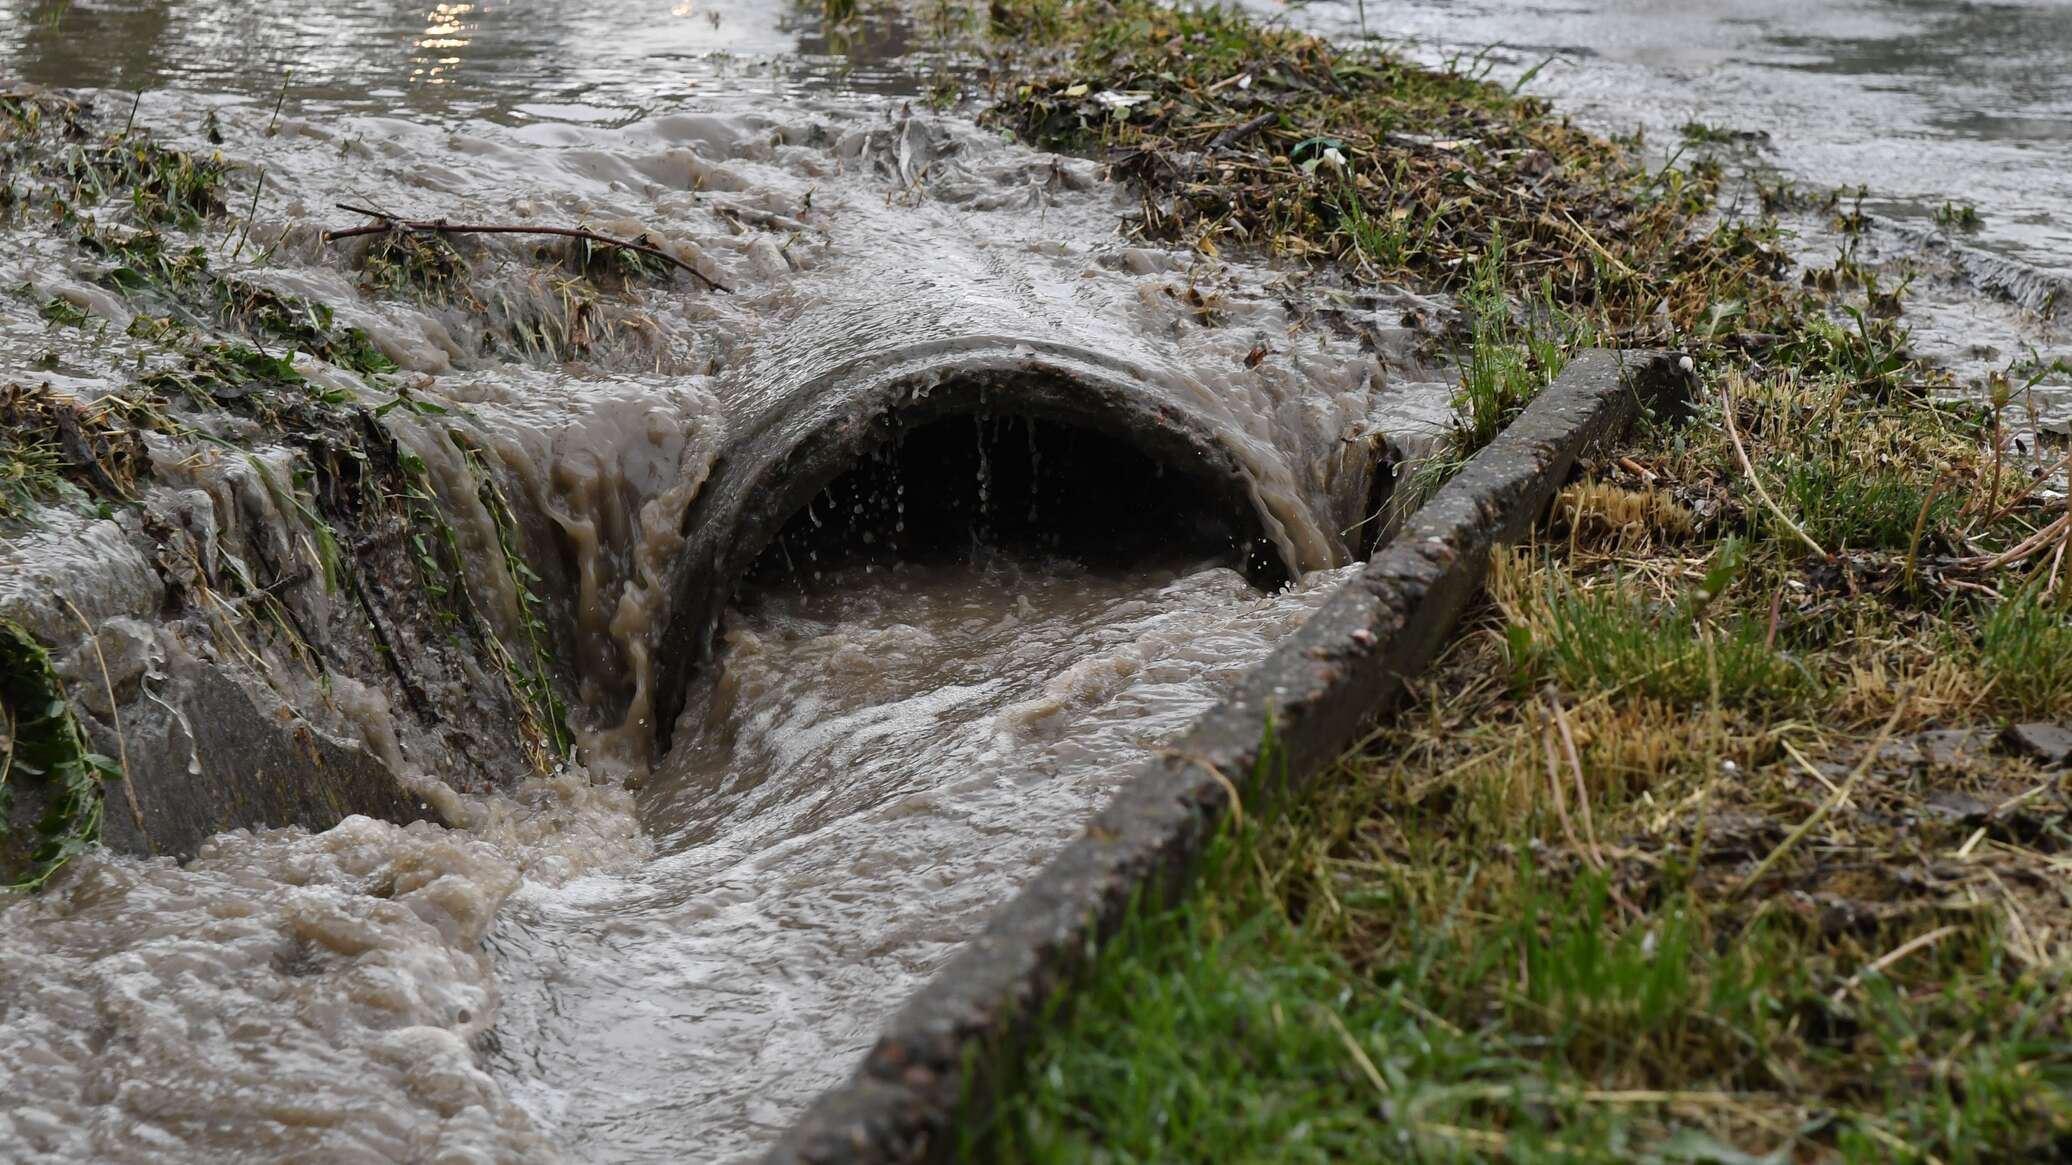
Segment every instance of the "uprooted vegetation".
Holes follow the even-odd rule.
[[[1558,371],[1562,353],[1591,344],[1674,344],[1751,371],[1823,366],[1882,383],[1924,372],[1907,360],[1905,328],[1876,311],[1837,323],[1825,300],[1838,292],[1877,293],[1845,254],[1840,283],[1821,288],[1793,284],[1777,221],[1712,214],[1725,175],[1709,156],[1650,172],[1632,152],[1577,129],[1541,102],[1462,71],[1428,69],[1370,49],[1340,47],[1296,31],[1261,25],[1232,9],[1136,0],[1052,0],[993,6],[991,51],[1004,62],[1003,96],[981,116],[1037,144],[1099,156],[1141,192],[1135,232],[1214,253],[1230,246],[1268,252],[1359,285],[1412,280],[1458,294],[1462,321],[1434,341],[1457,355],[1465,370],[1454,456],[1479,447]]]
[[[356,247],[362,288],[373,295],[393,296],[444,309],[468,323],[480,356],[558,364],[601,356],[619,349],[648,354],[661,331],[629,291],[642,285],[666,285],[680,266],[708,285],[712,283],[683,261],[660,259],[637,248],[653,249],[645,235],[630,247],[581,238],[534,240],[520,293],[513,295],[510,278],[486,279],[491,271],[510,275],[511,260],[466,232],[443,224],[412,225],[384,217],[378,223],[385,228],[362,243],[340,241],[341,246]]]
[[[54,503],[66,495],[117,502],[133,500],[139,475],[149,471],[149,457],[136,430],[121,422],[110,408],[83,408],[42,386],[0,385],[0,523],[19,519],[36,506]]]
[[[160,618],[192,622],[230,667],[246,668],[285,702],[328,697],[334,677],[387,676],[399,711],[427,732],[449,732],[425,677],[501,676],[503,690],[484,692],[478,707],[500,707],[517,730],[513,749],[537,772],[562,763],[572,747],[533,574],[517,552],[515,522],[495,467],[445,408],[417,398],[364,331],[340,323],[332,307],[263,282],[264,251],[232,210],[262,178],[214,156],[163,146],[133,121],[110,122],[88,104],[44,96],[0,95],[0,226],[45,233],[71,252],[85,290],[41,299],[36,308],[70,356],[46,356],[104,369],[109,391],[90,399],[33,379],[0,382],[0,535],[31,537],[56,507],[114,519],[143,539],[168,597]],[[17,790],[34,775],[105,769],[87,741],[119,737],[120,726],[75,719],[36,639],[55,644],[76,630],[98,635],[82,618],[79,626],[15,628],[5,663],[10,722],[1,751]],[[61,780],[63,796],[0,805],[5,878],[37,886],[96,836],[102,816],[99,780]],[[450,444],[477,506],[491,517],[503,552],[485,573],[471,574],[455,531],[455,505],[435,488],[429,468],[384,419],[395,413]],[[248,504],[273,512],[283,525],[228,544],[240,519],[196,530],[149,500],[157,486],[190,487],[200,480],[258,495]],[[478,593],[485,577],[509,595]],[[313,587],[322,600],[295,597]]]
[[[1692,353],[1704,385],[1686,422],[1651,421],[1561,494],[1538,543],[1500,557],[1456,644],[1373,739],[1287,806],[1251,806],[1189,903],[1133,916],[967,1154],[1022,1161],[1327,1160],[1966,1161],[2055,1159],[2072,1147],[2072,754],[2072,623],[2065,452],[2018,430],[2026,370],[2010,369],[1967,400],[1909,351],[1900,295],[1845,251],[1832,268],[1792,276],[1773,222],[1712,218],[1715,168],[1646,172],[1529,101],[1476,80],[1257,26],[1226,10],[1067,2],[996,6],[995,19],[1058,45],[993,115],[1033,139],[1110,158],[1143,192],[1139,230],[1205,248],[1266,248],[1351,283],[1416,278],[1461,298],[1459,431],[1418,482],[1428,487],[1508,422],[1580,343],[1672,343]]]
[[[97,839],[106,783],[122,779],[123,770],[115,760],[93,751],[71,708],[46,650],[15,623],[0,617],[0,856],[14,851],[24,856],[20,872],[0,867],[0,874],[10,877],[0,890],[34,889]],[[15,826],[17,803],[30,824]]]
[[[1099,152],[1142,188],[1142,229],[1208,249],[1236,244],[1265,247],[1287,256],[1337,260],[1358,277],[1377,280],[1412,273],[1454,279],[1499,236],[1509,239],[1518,275],[1533,283],[1549,278],[1565,299],[1637,318],[1652,310],[1664,290],[1662,258],[1688,246],[1688,215],[1704,205],[1718,171],[1672,172],[1643,187],[1623,153],[1549,115],[1544,104],[1465,75],[1432,71],[1372,53],[1342,50],[1309,35],[1262,27],[1231,10],[1127,2],[1028,6],[1004,23],[1032,41],[1068,43],[1051,76],[1025,84],[987,115],[1041,145]],[[1672,318],[1693,316],[1698,289],[1691,286],[1671,309]]]

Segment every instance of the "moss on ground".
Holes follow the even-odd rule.
[[[1834,267],[1792,280],[1773,223],[1712,218],[1717,170],[1645,172],[1535,103],[1478,81],[1264,27],[1228,11],[1125,0],[995,4],[995,24],[1051,43],[992,115],[1034,141],[1108,157],[1143,191],[1142,232],[1203,247],[1269,250],[1350,281],[1411,278],[1461,298],[1459,431],[1424,485],[1495,434],[1580,343],[1674,343],[1693,353],[1704,387],[1687,424],[1647,424],[1562,494],[1537,543],[1500,557],[1453,647],[1379,733],[1270,823],[1230,842],[1188,904],[1141,915],[1106,952],[967,1157],[1025,1161],[1619,1160],[1705,1162],[2042,1160],[2072,1152],[2072,795],[2067,775],[2001,743],[2010,721],[2072,718],[2072,627],[2063,452],[2015,444],[2003,419],[2021,394],[2012,369],[1978,400],[1948,400],[1945,377],[1910,353],[1897,294],[1845,251]]]

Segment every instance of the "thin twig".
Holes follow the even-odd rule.
[[[226,601],[233,606],[240,606],[276,597],[281,593],[314,577],[314,572],[307,562],[302,562],[282,574],[263,588],[230,598]]]
[[[1565,839],[1570,849],[1579,855],[1587,862],[1591,862],[1593,855],[1580,844],[1567,810],[1565,796],[1562,790],[1555,741],[1555,729],[1551,724],[1542,729],[1547,774],[1557,817]]]
[[[0,788],[5,788],[12,772],[15,744],[18,729],[12,708],[0,703]]]
[[[1241,795],[1237,785],[1212,762],[1203,756],[1169,748],[1156,749],[1158,755],[1200,768],[1219,784],[1228,796],[1234,827],[1241,831],[1246,825]]]
[[[57,596],[90,637],[103,679],[105,692],[110,706],[110,715],[116,740],[122,776],[122,784],[133,821],[140,837],[152,851],[156,853],[156,846],[149,835],[141,808],[130,777],[130,769],[112,680],[101,645],[99,632],[67,596]]]
[[[1581,240],[1616,269],[1622,275],[1630,279],[1638,279],[1637,273],[1633,269],[1610,252],[1585,228],[1564,209],[1563,218]]]
[[[1869,1134],[1895,1152],[1895,1159],[1901,1159],[1905,1155],[1919,1153],[1926,1165],[1943,1165],[1941,1159],[1922,1149],[1915,1143],[1903,1140],[1876,1123],[1874,1119],[1862,1114],[1855,1114],[1854,1126]]]
[[[1830,557],[1826,551],[1780,508],[1767,492],[1746,451],[1734,419],[1734,402],[1730,387],[1722,385],[1722,396],[1724,424],[1741,466],[1764,505],[1798,538],[1823,559]]]
[[[1831,1002],[1838,1006],[1850,991],[1854,990],[1868,974],[1881,973],[1907,956],[1917,951],[1935,944],[1959,930],[1959,926],[1953,924],[1944,926],[1916,937],[1901,945],[1854,973],[1831,995]]]
[[[1996,523],[2010,514],[2033,493],[2060,473],[2072,469],[2072,454],[2068,454],[2047,469],[2036,474],[2029,484],[1996,509],[1981,523],[1982,527]]]
[[[1225,130],[1212,139],[1207,148],[1212,151],[1228,148],[1246,139],[1274,122],[1281,116],[1277,110],[1256,116],[1240,124]]]
[[[251,207],[235,248],[230,258],[233,263],[241,257],[242,250],[249,236],[250,230],[256,219],[256,214],[266,178],[266,172],[262,169],[258,174]]]
[[[1595,833],[1593,816],[1589,803],[1589,794],[1574,737],[1567,717],[1557,694],[1550,688],[1545,695],[1553,711],[1561,742],[1573,777],[1578,800],[1577,805],[1583,828],[1583,834],[1596,866],[1601,870],[1604,866],[1603,855]]]
[[[1318,1010],[1336,1031],[1344,1046],[1354,1059],[1369,1082],[1386,1098],[1391,1092],[1389,1085],[1368,1054],[1333,1010],[1320,1005]]]
[[[1784,593],[1784,587],[1782,583],[1775,589],[1769,612],[1764,644],[1765,652],[1774,650],[1777,637],[1779,631]]]
[[[731,289],[706,276],[691,264],[654,246],[615,238],[581,228],[546,227],[488,224],[457,224],[444,221],[416,221],[402,220],[375,210],[341,203],[338,208],[381,220],[373,224],[324,232],[323,241],[332,242],[344,239],[386,233],[399,229],[446,234],[500,234],[541,235],[574,238],[642,253],[667,262],[687,272],[713,290],[731,293]]]
[[[1713,1107],[1735,1107],[1751,1099],[1761,1098],[1763,1094],[1691,1090],[1621,1089],[1617,1090],[1582,1090],[1576,1094],[1577,1099],[1587,1103],[1614,1105],[1634,1104],[1639,1105],[1699,1105]]]
[[[1931,507],[1947,482],[1949,475],[1947,472],[1939,475],[1925,495],[1912,530],[1903,576],[1908,589],[1913,589],[1917,573],[1920,546],[1926,527]]]
[[[1732,892],[1737,895],[1746,892],[1761,881],[1770,870],[1845,799],[1858,781],[1868,772],[1907,709],[1910,694],[1902,690],[1894,709],[1859,762],[1843,781],[1807,818],[1779,843]]]
[[[824,237],[828,235],[827,231],[792,217],[768,211],[726,203],[714,203],[713,211],[722,217],[737,221],[736,225],[746,224],[796,234],[817,233]]]
[[[286,92],[293,73],[291,69],[283,71],[282,84],[277,99],[275,108],[266,131],[268,138],[276,135],[279,116],[284,105]]]
[[[2015,934],[2015,941],[2007,944],[2022,961],[2033,967],[2046,967],[2050,962],[2048,951],[2038,940],[2034,931],[2020,908],[2019,900],[2003,879],[1988,865],[1981,870],[1998,890]]]
[[[2072,513],[2053,521],[2014,547],[1988,558],[1966,560],[1964,564],[1990,570],[1998,569],[2011,563],[2026,558],[2049,545],[2053,539],[2072,529]]]
[[[1838,786],[1825,775],[1820,772],[1789,740],[1781,739],[1777,742],[1799,765],[1831,794],[1838,792]]]

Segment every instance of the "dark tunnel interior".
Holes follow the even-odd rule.
[[[1056,420],[1008,414],[954,415],[906,428],[830,483],[786,523],[743,582],[751,590],[786,583],[809,586],[823,571],[896,561],[943,561],[989,553],[1070,559],[1095,568],[1124,568],[1152,561],[1221,560],[1265,588],[1286,581],[1279,557],[1262,535],[1249,499],[1205,469],[1164,464],[1128,441],[1090,428]]]

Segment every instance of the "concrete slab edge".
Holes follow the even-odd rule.
[[[1509,427],[1416,511],[1370,561],[1162,757],[1140,769],[1077,839],[989,919],[988,926],[901,1007],[851,1080],[825,1093],[767,1156],[766,1165],[879,1165],[944,1159],[957,1146],[957,1121],[984,1110],[988,1098],[966,1094],[967,1070],[1015,1062],[1053,999],[1070,986],[1137,899],[1176,899],[1236,796],[1249,805],[1287,783],[1299,785],[1340,755],[1436,656],[1483,580],[1493,549],[1525,538],[1584,454],[1619,436],[1644,409],[1675,410],[1688,398],[1688,376],[1675,353],[1593,350],[1580,354]]]

